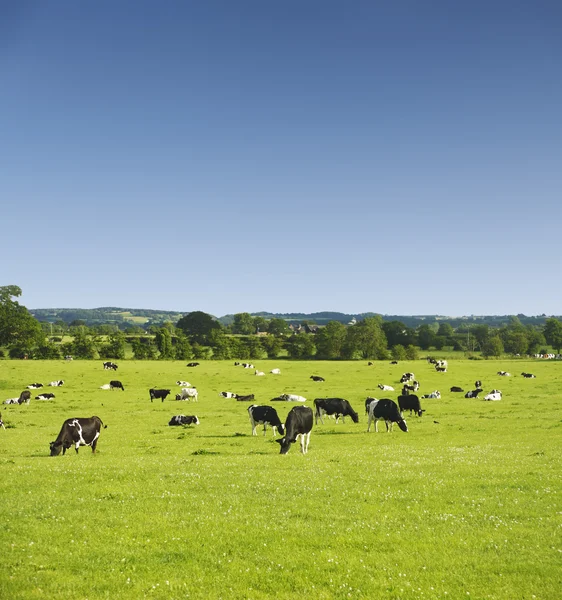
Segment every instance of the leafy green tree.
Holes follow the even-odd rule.
[[[324,359],[337,359],[342,357],[342,353],[347,337],[347,329],[345,325],[336,321],[329,321],[326,326],[320,329],[316,335],[317,357]]]
[[[0,345],[9,347],[18,345],[31,348],[38,344],[43,343],[45,336],[39,323],[28,311],[27,308],[19,304],[14,298],[21,296],[22,292],[18,286],[12,285],[0,287]]]
[[[101,346],[99,352],[100,358],[112,359],[125,359],[125,334],[122,332],[117,330],[109,335],[107,343]]]
[[[394,360],[405,360],[406,358],[406,349],[401,344],[397,344],[391,348],[391,355]]]
[[[262,344],[268,358],[277,358],[280,354],[283,348],[283,343],[281,339],[272,335],[268,335],[262,339]]]
[[[482,344],[481,349],[482,355],[487,358],[490,357],[494,357],[499,358],[504,351],[503,343],[500,336],[496,334],[491,336]]]
[[[416,343],[416,338],[415,331],[411,328],[408,327],[403,323],[399,321],[388,321],[381,324],[387,340],[388,346],[392,347],[398,344],[404,346]]]
[[[191,345],[187,337],[181,330],[177,329],[176,331],[175,346],[175,358],[178,360],[188,360],[193,357],[193,353]]]
[[[284,319],[278,318],[272,318],[269,322],[268,327],[268,331],[270,335],[279,336],[286,335],[290,332],[289,327],[287,323]]]
[[[50,360],[61,359],[61,354],[59,346],[55,344],[50,342],[45,343],[40,345],[33,350],[32,355],[34,359]]]
[[[486,324],[480,324],[470,328],[469,333],[476,342],[476,345],[481,349],[488,339],[490,335],[490,327]],[[469,350],[471,350],[474,346],[471,342]]]
[[[256,333],[256,328],[253,317],[249,313],[245,312],[246,313],[238,313],[234,315],[234,321],[232,325],[232,330],[234,334],[250,335]]]
[[[264,332],[268,332],[268,326],[269,326],[268,322],[264,317],[260,316],[257,316],[253,318],[255,331]]]
[[[73,337],[73,341],[71,343],[71,351],[68,353],[75,357],[74,358],[91,360],[92,359],[97,358],[97,352],[95,344],[87,328],[83,326],[81,327],[75,327],[72,333]]]
[[[419,355],[418,350],[414,345],[411,344],[406,347],[406,359],[409,360],[417,360],[419,359]]]
[[[157,356],[157,350],[153,340],[151,338],[145,339],[138,338],[138,339],[132,342],[132,347],[134,359],[139,360],[155,360]]]
[[[208,344],[211,332],[216,329],[222,329],[221,325],[215,318],[208,314],[201,311],[195,311],[187,314],[180,318],[177,323],[176,327],[181,330],[194,342],[200,345],[204,344]]]
[[[423,350],[428,350],[434,345],[435,335],[432,329],[426,324],[422,324],[417,330],[418,343],[419,347]]]
[[[555,318],[550,318],[546,320],[543,331],[544,339],[555,349],[556,349],[558,354],[560,354],[562,346],[562,322]]]
[[[301,359],[309,359],[314,355],[316,348],[313,336],[303,333],[291,335],[286,342],[286,347],[288,354],[291,358]]]
[[[156,330],[155,337],[155,344],[158,349],[159,353],[159,359],[164,360],[172,360],[175,356],[175,352],[172,343],[172,335],[168,327],[162,327]]]
[[[439,327],[437,333],[438,336],[442,336],[446,338],[450,338],[453,336],[454,332],[453,328],[450,323],[446,322],[440,322]]]
[[[210,339],[210,344],[213,350],[213,359],[218,360],[225,360],[231,358],[231,352],[230,339],[224,334],[223,330],[216,329],[211,332]]]
[[[540,347],[544,346],[546,343],[546,341],[542,331],[531,325],[526,326],[527,333],[528,345],[527,353],[534,354],[538,353]]]
[[[348,327],[347,331],[346,342],[343,351],[344,357],[349,358],[358,357],[364,359],[385,359],[388,357],[387,346],[387,340],[382,327],[382,319],[379,315],[372,317],[368,317],[354,325]]]

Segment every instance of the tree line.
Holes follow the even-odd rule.
[[[522,324],[518,316],[513,316],[499,328],[485,324],[461,324],[455,328],[446,322],[409,327],[400,321],[384,321],[380,315],[369,316],[350,326],[333,320],[321,327],[305,322],[296,331],[282,318],[266,318],[245,313],[236,314],[229,325],[225,326],[212,316],[202,311],[195,311],[185,314],[174,324],[170,322],[149,327],[148,331],[133,325],[123,331],[116,325],[87,326],[79,318],[69,324],[62,322],[39,322],[16,300],[22,293],[18,286],[0,287],[0,347],[5,348],[9,358],[26,358],[56,359],[68,355],[84,359],[124,359],[129,345],[135,359],[161,360],[218,359],[255,359],[285,356],[295,359],[316,359],[331,360],[344,359],[401,360],[418,358],[419,352],[448,349],[480,354],[485,357],[498,357],[506,353],[520,356],[547,352],[547,344],[560,353],[562,346],[562,321],[551,317],[541,326]]]

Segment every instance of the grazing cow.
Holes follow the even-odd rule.
[[[396,403],[389,399],[370,399],[368,406],[368,433],[370,430],[371,422],[375,421],[375,432],[378,432],[378,420],[382,418],[385,422],[387,432],[392,432],[392,424],[396,422],[402,431],[408,432],[407,424],[401,415],[398,407]]]
[[[35,397],[36,400],[50,400],[56,397],[54,393],[42,393],[44,394],[40,394]]]
[[[42,383],[33,383],[27,386],[28,389],[38,389],[44,386],[43,385]]]
[[[0,425],[4,430],[6,429],[3,421],[1,417],[1,414],[0,417]]]
[[[255,373],[255,375],[258,376],[263,376],[266,374],[262,371],[258,371],[256,368]]]
[[[107,390],[111,389],[111,388],[110,384],[103,384],[99,389]]]
[[[430,394],[422,395],[422,398],[436,399],[440,399],[441,397],[440,392],[436,390]]]
[[[456,386],[452,386],[450,389],[451,392],[463,392],[464,390],[460,387]]]
[[[359,423],[358,414],[353,409],[350,404],[346,399],[338,398],[318,398],[314,400],[315,412],[315,424],[317,424],[319,418],[323,425],[323,415],[335,415],[337,424],[340,417],[340,415],[345,423],[345,416],[350,416],[354,423]]]
[[[411,415],[413,410],[418,417],[421,417],[423,412],[426,412],[421,409],[420,401],[417,395],[412,394],[410,395],[402,395],[398,396],[398,402],[400,413],[402,417],[405,410],[409,410]]]
[[[278,397],[271,400],[277,400],[295,402],[306,402],[306,398],[303,397],[298,395],[292,394],[282,394]]]
[[[120,389],[123,391],[125,391],[123,385],[120,381],[116,380],[111,380],[109,384],[111,390],[116,389]]]
[[[480,380],[476,380],[474,385],[476,389],[477,388],[482,388],[483,386],[482,387],[482,382]]]
[[[275,368],[270,371],[271,375],[272,374],[280,375],[281,374],[281,370],[279,368]]]
[[[230,392],[226,392],[222,391],[224,392],[219,392],[219,394],[218,395],[224,398],[237,398],[237,394],[235,393]]]
[[[149,391],[151,403],[154,399],[158,399],[160,398],[163,402],[166,398],[171,392],[171,390],[167,389],[155,389],[151,388]]]
[[[255,369],[254,365],[250,363],[242,363],[243,368],[248,369]]]
[[[525,378],[535,378],[537,377],[533,374],[523,372],[523,373],[520,374]]]
[[[64,357],[65,361],[72,361],[73,359],[74,358],[70,355],[67,355]]]
[[[508,377],[512,375],[508,372],[504,371],[499,371],[498,370],[497,375],[502,376],[506,376]]]
[[[502,399],[502,394],[500,390],[494,389],[484,397],[485,402],[486,401],[498,401]]]
[[[414,380],[416,378],[415,377],[414,373],[408,372],[409,373],[405,373],[401,376],[400,383],[407,383]]]
[[[247,395],[237,395],[236,398],[237,401],[251,401],[255,399],[255,398],[254,394],[251,394]]]
[[[257,437],[257,431],[256,433],[257,425],[263,424],[263,435],[266,436],[266,428],[268,424],[271,426],[274,438],[276,435],[276,430],[279,430],[280,435],[285,435],[284,427],[275,409],[272,407],[266,405],[260,406],[253,404],[248,407],[248,412],[252,430],[252,435]]]
[[[313,412],[311,408],[303,406],[295,406],[289,412],[285,424],[285,433],[283,438],[275,441],[281,445],[280,454],[287,454],[292,443],[295,443],[300,436],[301,453],[306,454],[308,450],[310,435],[313,425]]]
[[[199,366],[200,363],[198,362],[191,362],[186,364],[187,367],[194,367]]]
[[[397,360],[394,360],[390,362],[390,364],[395,365],[399,364]]]
[[[316,382],[324,382],[325,380],[323,377],[314,375],[311,375],[310,378],[311,379]]]
[[[477,398],[478,396],[483,390],[482,388],[477,388],[477,389],[470,391],[469,391],[465,394],[465,398]]]
[[[235,363],[234,361],[234,366],[240,366],[241,363],[236,361]]]
[[[48,384],[48,386],[55,387],[59,387],[64,385],[64,381],[63,380],[59,380],[57,381],[53,381]]]
[[[388,385],[378,384],[378,387],[383,391],[395,391],[393,387]]]
[[[448,364],[447,360],[436,360],[434,363],[436,367],[445,368],[445,370],[448,366]]]
[[[186,381],[176,381],[176,385],[183,387],[192,387],[190,383]]]
[[[77,454],[80,445],[87,445],[91,446],[93,452],[95,452],[102,425],[104,429],[106,427],[98,416],[94,416],[90,418],[73,418],[65,420],[56,440],[50,443],[50,456],[60,455],[61,449],[64,456],[67,449],[74,445]]]
[[[193,388],[182,388],[181,392],[180,394],[176,394],[175,399],[179,401],[185,400],[189,400],[193,399],[193,401],[198,401],[198,393],[197,389],[192,387]],[[164,401],[164,399],[161,400]]]
[[[17,398],[10,398],[5,400],[4,403],[4,404],[8,405],[15,404],[19,404],[19,397]]]
[[[373,366],[373,362],[369,361],[368,364],[368,366]]]
[[[168,424],[170,426],[190,425],[192,424],[199,425],[200,423],[196,415],[184,416],[186,415],[177,415],[172,418]]]
[[[18,399],[18,404],[22,404],[26,403],[29,404],[31,397],[31,393],[29,390],[25,390],[20,393],[20,395]]]
[[[110,361],[107,361],[103,363],[103,368],[106,370],[112,370],[116,371],[118,369],[118,365]]]

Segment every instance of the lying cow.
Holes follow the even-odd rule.
[[[171,390],[167,389],[152,389],[152,387],[149,391],[150,398],[151,402],[155,399],[162,399],[162,403],[171,392]]]
[[[275,368],[269,371],[271,372],[269,373],[279,375],[281,374],[281,370],[279,368]]]
[[[314,400],[315,412],[315,424],[317,424],[319,418],[323,425],[324,424],[323,417],[325,415],[334,415],[338,424],[340,416],[345,423],[345,416],[350,416],[354,423],[359,423],[358,414],[353,409],[350,404],[346,399],[338,398],[318,398]]]
[[[36,400],[50,400],[55,398],[55,394],[53,393],[43,393],[36,396],[35,397]]]
[[[378,387],[383,391],[395,391],[393,387],[389,385],[379,384],[378,383]]]
[[[311,408],[304,406],[295,406],[289,412],[285,424],[285,433],[283,438],[275,441],[281,445],[280,454],[287,454],[290,448],[291,444],[296,442],[300,436],[301,453],[306,454],[308,450],[311,430],[313,426],[313,412]]]
[[[236,393],[221,391],[223,392],[219,392],[218,395],[224,398],[232,398],[236,399],[237,398],[237,394]]]
[[[94,416],[90,418],[73,418],[65,420],[56,440],[50,443],[50,456],[60,455],[61,449],[64,456],[67,449],[74,445],[77,454],[80,445],[87,445],[91,446],[93,452],[95,452],[102,425],[104,429],[106,427],[98,416]]]
[[[111,387],[109,383],[107,384],[103,384],[99,389],[107,390],[111,389]]]
[[[497,375],[501,376],[505,376],[508,377],[512,375],[508,372],[504,371],[499,371],[498,370]]]
[[[28,389],[38,389],[44,386],[43,385],[42,383],[33,383],[27,386]]]
[[[181,387],[192,387],[190,383],[186,381],[176,381],[176,385],[177,385]]]
[[[306,402],[306,398],[298,395],[292,394],[281,394],[281,395],[277,397],[272,399],[272,401],[279,401],[300,402]]]
[[[64,381],[63,380],[59,380],[57,381],[53,381],[48,384],[48,386],[55,387],[59,387],[64,385]]]
[[[420,418],[425,411],[421,409],[421,405],[418,396],[413,394],[408,395],[404,395],[398,396],[398,404],[401,416],[404,417],[404,411],[409,410],[411,415],[412,411]]]
[[[175,398],[177,401],[188,400],[198,401],[198,392],[196,388],[182,388],[181,392],[180,394],[176,394]],[[161,400],[164,401],[164,399]]]
[[[535,378],[537,377],[533,374],[528,373],[524,372],[520,374],[525,378]]]
[[[186,415],[177,415],[172,418],[168,424],[170,426],[192,425],[191,424],[199,425],[200,423],[196,415],[184,416]]]
[[[478,396],[481,392],[482,394],[483,389],[479,388],[477,388],[477,389],[469,391],[465,394],[465,398],[478,398]]]
[[[191,362],[186,364],[187,367],[194,367],[199,366],[200,363],[198,362]]]
[[[464,392],[464,391],[461,387],[457,386],[452,386],[450,389],[451,392]]]
[[[367,430],[369,433],[372,420],[375,424],[375,432],[378,432],[378,420],[381,419],[385,421],[386,429],[387,433],[392,431],[393,423],[397,423],[401,430],[408,433],[407,423],[403,418],[396,403],[389,399],[381,399],[371,398],[368,407],[368,428]]]
[[[489,401],[498,401],[502,399],[502,394],[500,390],[494,389],[484,397],[484,400]]]
[[[19,404],[19,397],[15,397],[13,398],[9,398],[4,401],[4,404],[9,405],[15,404]]]
[[[236,398],[237,401],[251,401],[255,399],[255,395],[253,394],[250,394],[246,395],[237,395]]]
[[[247,408],[252,429],[252,435],[257,436],[256,430],[258,425],[263,425],[263,435],[266,436],[266,428],[268,424],[271,426],[274,438],[276,435],[276,430],[279,430],[280,435],[284,435],[284,427],[275,409],[272,407],[266,405],[260,406],[253,404]]]
[[[323,377],[314,375],[311,375],[310,378],[311,379],[316,382],[324,382],[325,380]]]
[[[433,393],[422,395],[423,400],[424,399],[426,398],[431,399],[440,399],[441,397],[441,395],[439,391],[436,390],[432,392]]]

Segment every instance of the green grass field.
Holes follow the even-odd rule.
[[[101,361],[0,361],[0,401],[18,395],[29,383],[64,379],[65,387],[49,389],[57,399],[0,408],[7,430],[0,429],[0,450],[2,509],[0,599],[143,599],[387,598],[557,599],[562,596],[560,492],[561,465],[562,363],[518,360],[486,361],[450,360],[448,373],[438,373],[424,360],[400,363],[256,361],[256,367],[266,372],[265,378],[227,362],[209,361],[188,369],[184,362],[120,361],[118,373],[103,370]],[[254,393],[259,405],[284,392],[304,395],[311,407],[314,397],[346,397],[361,416],[359,424],[329,420],[313,428],[308,455],[302,456],[296,444],[282,457],[270,431],[252,438],[246,403],[219,397],[218,392]],[[412,370],[421,384],[419,395],[440,389],[442,400],[422,400],[423,418],[407,417],[410,432],[368,432],[363,402],[367,396],[397,398],[401,373]],[[98,415],[105,423],[95,456],[88,447],[50,458],[48,448],[66,418]],[[176,380],[186,380],[199,389],[199,402],[149,402],[149,387],[162,387],[177,391]],[[483,380],[485,392],[497,387],[504,393],[501,402],[486,402],[447,391],[454,384],[472,390],[475,379]],[[196,414],[202,424],[184,428],[167,427],[170,417],[179,414]],[[123,381],[125,392],[98,389],[112,378]],[[293,404],[276,402],[282,421]],[[379,392],[378,382],[395,386],[396,392]],[[536,373],[537,379],[522,379],[521,371]],[[325,383],[313,383],[311,374],[323,375]],[[513,373],[509,379],[495,375],[499,369]],[[273,367],[281,367],[280,376],[268,374]]]

